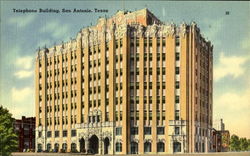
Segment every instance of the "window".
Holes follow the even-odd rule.
[[[57,143],[55,143],[54,148],[57,153],[59,149],[59,144]]]
[[[179,135],[180,133],[180,127],[175,127],[175,135]]]
[[[179,96],[175,96],[175,103],[179,103]]]
[[[179,142],[174,142],[173,145],[173,149],[174,147],[173,151],[176,152],[181,152],[181,143]]]
[[[47,135],[48,138],[51,137],[51,131],[49,131],[48,130]]]
[[[51,144],[49,142],[47,145],[47,151],[50,151],[51,149]]]
[[[175,120],[179,120],[179,116],[180,114],[179,110],[175,110]]]
[[[152,111],[150,111],[149,114],[149,120],[152,120]]]
[[[151,152],[151,143],[147,141],[147,142],[144,143],[144,152]]]
[[[72,137],[76,136],[76,130],[71,130],[71,135]]]
[[[71,143],[71,152],[76,152],[76,144],[75,143]]]
[[[164,133],[164,127],[157,127],[157,134],[159,135],[163,135]]]
[[[38,135],[38,137],[41,137],[42,136],[42,132],[39,132]]]
[[[138,135],[138,127],[132,127],[131,130],[131,135]]]
[[[176,61],[178,61],[180,60],[180,53],[176,53],[176,57],[175,55]]]
[[[180,83],[181,82],[177,81],[175,83],[175,88],[178,89],[180,88]]]
[[[116,135],[121,135],[122,133],[122,127],[118,127],[117,129],[116,127]]]
[[[97,118],[97,122],[100,122],[100,116],[98,114]]]
[[[164,36],[162,39],[162,43],[163,45],[161,46],[165,47],[166,45],[166,40]]]
[[[64,130],[63,133],[63,137],[67,137],[67,130]]]
[[[180,44],[180,40],[178,35],[176,38],[176,46],[179,46]]]
[[[176,75],[180,74],[179,69],[179,67],[176,67],[175,72]]]
[[[158,142],[157,145],[157,152],[165,152],[165,144],[162,142]]]
[[[122,152],[122,143],[118,142],[116,144],[116,152]]]
[[[65,152],[67,148],[67,144],[65,143],[62,144],[62,148]]]
[[[138,154],[138,143],[134,142],[131,142],[131,154]]]
[[[105,115],[105,121],[109,121],[109,112],[106,112]]]
[[[144,134],[147,135],[151,135],[151,127],[144,127]]]
[[[55,131],[55,137],[59,137],[59,131]]]

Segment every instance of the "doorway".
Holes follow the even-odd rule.
[[[89,151],[86,151],[89,153],[96,154],[100,153],[98,151],[99,144],[99,140],[97,136],[95,135],[93,135],[89,140]]]
[[[85,141],[82,137],[79,141],[80,143],[80,152],[86,153],[84,152],[86,152],[85,147]]]
[[[109,144],[109,139],[106,137],[104,140],[104,154],[108,154],[108,150],[109,146],[110,142]]]

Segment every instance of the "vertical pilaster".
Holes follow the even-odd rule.
[[[52,132],[52,147],[54,147],[55,139],[55,128],[56,130],[55,125],[55,99],[54,95],[55,89],[53,88],[55,88],[54,84],[55,80],[54,71],[55,70],[54,65],[54,58],[55,57],[51,56],[50,61],[51,62],[50,66],[50,70],[51,74],[50,73],[51,80],[49,86],[51,83],[51,87],[50,85],[49,87],[51,91],[49,92],[52,94],[50,94],[52,97],[53,98],[49,100],[51,100],[52,108],[51,121],[52,119],[52,127],[51,132],[52,130],[51,134]]]
[[[195,62],[194,64],[195,59],[196,47],[197,46],[196,43],[196,38],[197,36],[196,31],[196,27],[195,25],[194,29],[192,41],[192,48],[193,46],[191,53],[191,73],[190,71],[191,77],[191,88],[192,96],[191,95],[192,100],[191,103],[192,107],[191,105],[192,113],[191,120],[192,132],[191,130],[192,135],[192,139],[191,148],[192,146],[191,152],[194,152],[195,142],[195,95],[196,97],[195,92]]]
[[[152,53],[152,86],[152,126],[151,124],[152,130],[152,145],[151,143],[152,149],[152,153],[156,153],[157,151],[156,145],[157,137],[157,115],[156,111],[157,103],[157,82],[160,80],[157,80],[157,42],[157,37],[153,36],[155,37],[152,37],[152,52],[148,52],[151,54]]]
[[[42,84],[40,84],[39,80],[39,73],[40,75],[39,67],[40,69],[39,65],[40,59],[39,52],[36,53],[38,53],[37,56],[35,64],[35,106],[36,120],[35,118],[36,122],[35,121],[36,125],[36,132],[35,137],[37,138],[39,134],[38,127],[39,127],[40,113],[40,93],[39,95],[40,89],[40,85],[42,86]],[[35,149],[38,149],[38,142],[36,138],[35,143]]]
[[[106,108],[106,62],[105,64],[106,56],[106,49],[105,44],[106,44],[105,40],[105,36],[103,33],[103,38],[101,43],[100,46],[101,53],[100,55],[101,67],[98,67],[102,70],[100,71],[101,75],[101,81],[100,79],[101,87],[101,111],[102,115],[101,118],[101,122],[105,122],[105,117],[106,111],[105,106]],[[110,107],[109,110],[111,109]]]
[[[81,124],[82,114],[82,104],[81,106],[82,98],[82,86],[81,88],[82,84],[82,39],[80,38],[75,42],[77,42],[77,46],[76,51],[77,60],[74,60],[78,63],[76,65],[77,67],[77,73],[76,71],[77,77],[77,84],[76,82],[77,88],[76,86],[77,92],[77,122],[75,123],[80,124]]]
[[[67,61],[68,65],[68,68],[64,68],[68,70],[67,81],[65,81],[68,85],[68,90],[65,89],[66,92],[67,90],[68,94],[68,103],[67,101],[68,109],[68,113],[67,111],[68,117],[68,130],[70,131],[72,125],[71,124],[72,108],[71,110],[72,100],[71,92],[72,90],[73,92],[72,87],[71,81],[73,81],[72,72],[71,65],[72,67],[72,61],[71,59],[72,51],[70,51],[64,56],[67,58],[68,62]],[[70,142],[71,138],[71,134],[68,134],[67,142]]]
[[[84,123],[89,123],[88,119],[89,113],[89,95],[90,97],[89,92],[89,46],[90,45],[86,44],[84,50]],[[87,37],[86,40],[88,39]]]
[[[189,47],[188,40],[188,34],[184,34],[186,35],[180,35],[180,73],[180,80],[179,84],[180,92],[180,115],[181,119],[186,121],[187,125],[188,123],[188,96],[187,92],[188,93],[187,89],[188,89],[188,68],[188,51]],[[186,148],[187,150],[188,141],[187,139],[185,142],[184,140],[185,147],[183,147],[185,151]],[[184,130],[186,136],[188,136],[188,127],[186,124],[185,132]]]
[[[181,94],[180,99],[180,107],[181,107],[180,111],[181,117],[183,120],[187,120],[187,100],[187,90],[186,92],[187,86],[187,67],[188,69],[187,60],[187,35],[186,35],[183,37],[180,36],[180,50],[181,48],[180,57],[181,61],[180,62],[180,94]]]
[[[167,126],[165,133],[167,139],[168,137],[166,145],[168,145],[169,146],[165,149],[170,149],[167,151],[171,153],[173,150],[171,139],[172,138],[168,135],[173,135],[170,133],[169,126],[169,122],[170,120],[174,120],[175,99],[175,90],[174,92],[175,84],[174,86],[175,82],[175,34],[166,36],[166,68],[167,72],[166,77],[166,128]]]
[[[39,108],[40,104],[39,103],[40,99],[39,101],[39,89],[40,91],[39,86],[41,85],[42,87],[42,84],[39,83],[39,72],[40,74],[39,67],[40,58],[39,54],[36,55],[38,55],[36,59],[35,66],[35,96],[36,94],[35,99],[35,108],[36,112],[35,110],[36,114],[36,128],[38,128],[39,124],[39,120],[40,116],[39,113],[40,115]]]
[[[139,122],[138,133],[139,137],[138,148],[138,154],[143,154],[144,152],[144,108],[145,110],[144,105],[144,71],[144,54],[145,56],[144,47],[144,40],[143,36],[139,36],[139,44],[140,48],[139,57],[139,77],[140,81],[139,92]],[[134,60],[137,60],[136,59],[136,54],[134,51]],[[136,38],[133,39],[136,40]],[[135,43],[134,45],[136,45]],[[137,61],[133,61],[135,62]]]
[[[158,60],[156,61],[161,63],[159,63],[160,65],[160,77],[161,78],[157,79],[160,83],[160,89],[159,93],[160,97],[160,103],[158,104],[158,102],[157,103],[158,106],[159,105],[159,108],[158,107],[156,112],[157,114],[156,116],[158,116],[158,111],[160,112],[160,118],[158,122],[159,122],[159,126],[161,126],[166,125],[161,121],[163,121],[162,118],[163,114],[162,116],[163,112],[163,96],[166,96],[164,95],[163,94],[163,68],[164,68],[163,65],[163,59],[162,59],[164,54],[162,50],[163,50],[162,45],[162,37],[160,37],[159,43],[158,45],[158,40],[157,38],[156,50],[157,56],[159,52],[160,56],[160,58],[161,58],[159,62]],[[156,94],[157,96],[159,95],[157,94]],[[165,71],[166,73],[166,68]],[[156,92],[158,92],[157,90]],[[157,50],[158,49],[160,50]],[[158,68],[158,65],[157,66]],[[165,85],[166,87],[166,84]],[[158,88],[157,89],[158,91]],[[158,98],[157,100],[158,101]],[[157,130],[156,131],[157,133]]]
[[[129,78],[128,76],[131,75],[127,72],[129,71],[128,60],[129,56],[128,45],[130,45],[127,35],[127,34],[123,37],[122,41],[123,43],[122,58],[123,56],[122,67],[122,99],[123,97],[122,104],[122,140],[124,141],[122,145],[123,146],[122,151],[123,154],[127,154],[129,150],[130,140],[130,122],[129,124],[130,115],[128,97],[129,90],[127,86]]]
[[[111,39],[109,43],[109,103],[110,107],[109,114],[110,121],[115,122],[115,116],[114,118],[115,114],[114,112],[115,108],[114,99],[115,95],[114,93],[115,87],[114,89],[115,83],[115,75],[114,70],[115,72],[114,64],[115,64],[114,60],[115,54],[114,39],[114,35],[112,32],[111,37]]]
[[[62,148],[63,136],[63,118],[65,118],[63,114],[63,107],[62,92],[62,54],[56,56],[59,57],[59,64],[56,65],[59,66],[59,74],[56,75],[59,77],[59,82],[58,80],[59,84],[58,90],[59,94],[59,98],[60,112],[60,129],[59,127],[60,131],[60,145]]]
[[[44,49],[42,58],[41,62],[42,66],[42,119],[41,123],[42,123],[43,132],[42,132],[44,136],[44,149],[46,149],[46,145],[47,137],[46,133],[47,131],[47,124],[46,120],[47,116],[46,101],[46,73],[47,72],[46,68],[46,64],[47,60],[46,62],[47,56],[46,57],[46,52]]]

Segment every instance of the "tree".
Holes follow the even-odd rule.
[[[18,143],[17,140],[17,135],[15,134],[13,124],[14,120],[12,117],[12,116],[7,109],[3,108],[3,106],[0,106],[0,155],[1,155],[5,156],[10,155],[11,152],[16,151]]]
[[[248,139],[248,146],[247,150],[250,151],[250,139]]]
[[[236,135],[232,135],[230,141],[230,150],[233,151],[240,151],[240,141],[238,136]]]
[[[247,151],[248,146],[248,142],[246,138],[240,138],[240,147],[241,151]]]

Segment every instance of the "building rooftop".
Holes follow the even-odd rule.
[[[164,23],[158,19],[155,15],[146,8],[140,10],[131,12],[132,11],[120,11],[122,10],[117,11],[117,13],[109,18],[103,17],[98,19],[96,25],[85,27],[83,28],[77,33],[76,38],[70,40],[70,41],[55,45],[49,48],[45,47],[41,49],[40,48],[36,51],[39,53],[41,51],[46,52],[44,53],[48,52],[51,54],[55,52],[58,52],[58,48],[61,52],[65,51],[62,49],[69,49],[73,50],[76,49],[77,45],[77,40],[85,36],[82,34],[89,34],[90,38],[92,38],[92,40],[95,40],[100,37],[102,32],[107,31],[111,32],[114,28],[115,29],[121,32],[124,29],[129,26],[136,27],[141,30],[146,32],[147,31],[149,32],[156,27],[158,27],[155,29],[159,29],[171,32],[174,31],[183,31],[180,29],[187,29],[188,26],[196,27],[197,32],[199,33],[200,31],[195,22],[193,22],[189,25],[184,22],[178,27],[173,23],[167,23],[169,24]],[[202,36],[201,38],[205,43],[206,41]],[[144,30],[142,29],[146,27],[150,29]]]

